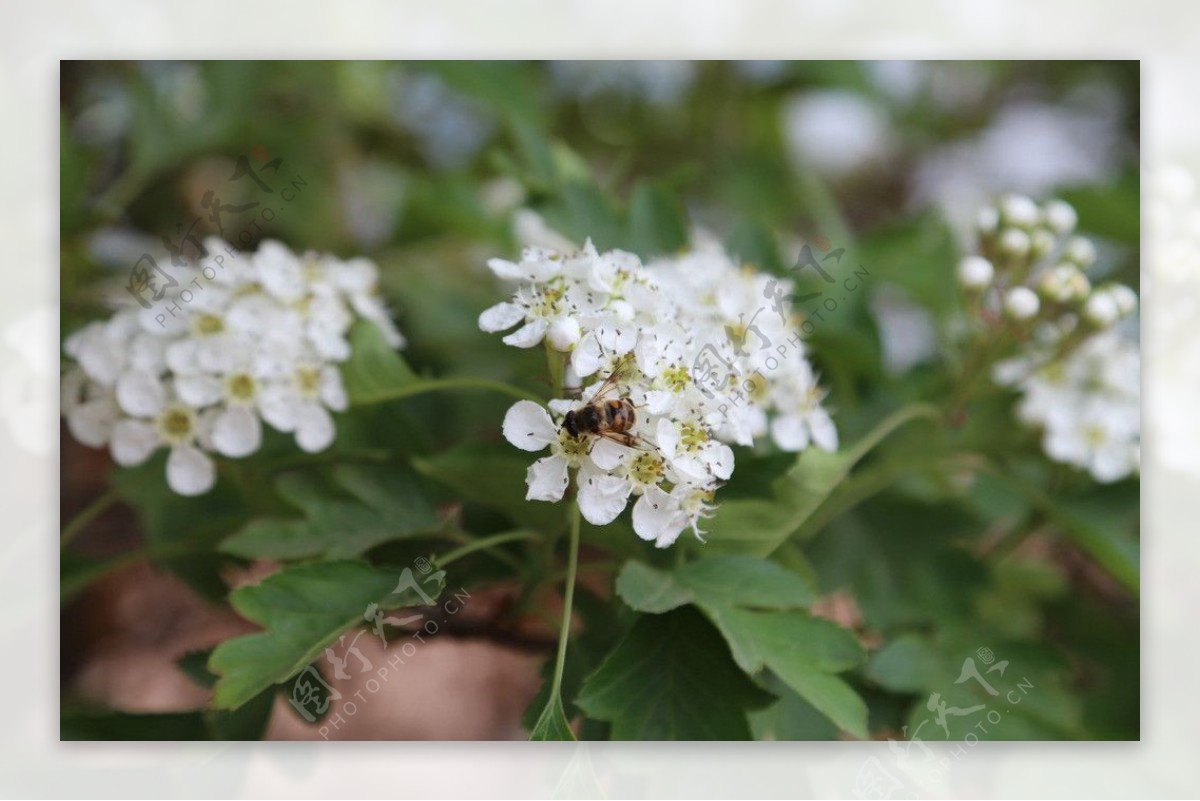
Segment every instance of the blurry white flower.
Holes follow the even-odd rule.
[[[571,60],[549,62],[548,66],[556,88],[562,95],[587,100],[599,95],[609,94],[658,106],[673,106],[681,100],[695,80],[696,68],[694,63],[680,60],[610,61],[590,61]]]
[[[193,282],[191,290],[169,292],[156,307],[120,310],[109,321],[92,323],[65,339],[64,352],[79,365],[68,369],[62,380],[62,411],[72,435],[86,446],[109,446],[115,461],[122,466],[140,465],[161,447],[168,447],[167,482],[179,494],[192,495],[208,491],[216,478],[211,453],[241,459],[262,447],[262,423],[295,435],[298,446],[311,453],[328,447],[337,434],[330,411],[343,411],[349,403],[336,364],[352,356],[347,333],[357,318],[380,324],[386,339],[395,346],[404,343],[377,294],[378,269],[366,259],[339,260],[316,254],[295,254],[277,242],[265,241],[255,255],[241,255],[218,267],[208,264],[208,284]],[[208,252],[234,252],[224,242],[207,240]]]
[[[836,177],[858,170],[883,158],[892,148],[888,116],[884,110],[862,95],[844,90],[823,90],[791,98],[784,106],[782,125],[786,144],[793,161],[806,170],[810,169]]]
[[[1050,358],[1037,353],[999,364],[994,376],[999,383],[1015,386],[1023,395],[1018,407],[1018,416],[1024,423],[1043,428],[1042,447],[1051,459],[1086,469],[1097,481],[1106,483],[1121,479],[1138,470],[1140,449],[1140,356],[1137,344],[1116,328],[1090,337],[1066,357]]]

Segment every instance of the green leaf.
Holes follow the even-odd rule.
[[[660,571],[635,561],[627,562],[618,576],[616,584],[617,593],[631,607],[641,612],[661,613],[688,603],[694,603],[704,606],[743,606],[770,609],[788,609],[808,606],[814,598],[813,590],[802,577],[770,561],[748,556],[711,556],[689,563],[673,571]]]
[[[420,380],[399,353],[387,343],[381,330],[372,323],[361,321],[352,328],[350,339],[352,354],[350,359],[342,365],[342,374],[345,387],[352,405],[378,402],[387,397],[390,391],[415,383]]]
[[[749,740],[750,732],[746,716],[748,710],[762,708],[774,698],[750,682],[731,659],[727,648],[709,622],[693,609],[683,608],[659,616],[640,616],[629,633],[585,683],[576,704],[591,717],[612,722],[612,739],[623,740]]]
[[[253,520],[221,544],[221,551],[249,558],[292,559],[320,556],[331,560],[355,557],[385,542],[409,538],[439,529],[439,520],[435,509],[422,492],[416,475],[404,465],[344,465],[334,468],[334,482],[354,499],[348,500],[331,495],[312,473],[289,473],[277,478],[276,486],[281,496],[304,512],[304,519],[261,518]]]
[[[706,527],[710,545],[715,550],[767,556],[797,531],[845,477],[855,462],[852,452],[827,453],[811,447],[799,456],[794,467],[772,483],[773,499],[736,500],[722,503]]]
[[[360,562],[325,562],[287,568],[254,585],[242,587],[230,594],[231,604],[243,617],[264,627],[263,632],[235,638],[215,648],[207,667],[220,677],[215,686],[213,704],[220,709],[236,709],[270,686],[286,681],[315,659],[325,647],[351,626],[362,622],[367,606],[376,602],[384,610],[425,604],[425,600],[411,587],[396,593],[401,571],[380,569]],[[429,597],[436,597],[441,589],[423,585]]]
[[[539,741],[573,741],[577,739],[571,729],[563,708],[561,697],[556,694],[546,705],[530,733],[530,740]]]
[[[883,439],[906,422],[937,413],[933,408],[922,404],[915,404],[896,411],[850,447],[832,454],[812,447],[800,454],[792,468],[772,482],[773,499],[735,500],[721,504],[714,517],[707,523],[710,546],[714,550],[767,556],[774,552],[784,541],[796,534],[812,536],[816,530],[804,530],[803,526],[861,459]]]
[[[839,730],[826,716],[818,711],[787,685],[769,673],[762,678],[761,685],[770,692],[778,695],[778,700],[768,708],[750,713],[751,726],[756,739],[784,741],[830,741],[838,739]]]
[[[830,674],[855,668],[864,657],[855,635],[827,620],[814,618],[799,609],[810,604],[814,594],[805,580],[773,562],[745,555],[704,558],[669,572],[652,569],[638,562],[627,562],[615,582],[618,595],[636,610],[658,614],[690,603],[702,610],[723,634],[737,665],[748,674],[757,674],[768,668],[808,703],[840,727],[860,737],[866,737],[866,705],[843,681]]]
[[[629,210],[630,241],[627,245],[644,259],[672,253],[684,247],[689,242],[686,216],[676,197],[662,187],[641,181],[634,189]]]
[[[265,732],[276,695],[274,687],[270,687],[236,710],[206,709],[202,714],[211,739],[227,741],[250,741],[259,740]],[[207,663],[212,653],[211,649],[187,653],[175,663],[193,681],[203,688],[212,689],[219,677],[208,670]]]
[[[926,690],[931,676],[944,675],[947,671],[940,656],[925,638],[914,634],[905,634],[887,644],[874,655],[864,669],[866,677],[892,692],[918,694]]]
[[[853,634],[830,621],[813,617],[802,611],[784,611],[762,612],[728,608],[712,608],[707,611],[729,643],[735,660],[742,669],[752,674],[768,668],[807,702],[841,728],[860,738],[867,737],[867,707],[861,698],[843,681],[832,674],[854,668],[862,662],[863,652]]]
[[[525,500],[527,489],[525,477],[531,461],[528,455],[517,451],[510,446],[491,443],[469,443],[427,458],[413,459],[413,466],[422,474],[451,488],[462,498],[505,514],[515,522],[544,531],[561,524],[562,510],[555,504]]]

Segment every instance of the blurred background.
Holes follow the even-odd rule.
[[[511,379],[527,371],[476,325],[477,314],[498,298],[482,264],[491,256],[513,257],[525,242],[639,248],[641,197],[676,204],[692,225],[718,236],[738,257],[782,276],[804,242],[848,247],[873,280],[810,344],[848,439],[897,401],[919,397],[937,383],[938,329],[958,301],[951,273],[979,206],[1007,191],[1065,198],[1077,207],[1082,230],[1099,241],[1097,274],[1138,286],[1139,200],[1139,65],[1135,62],[604,62],[63,62],[61,79],[61,327],[65,336],[121,302],[130,268],[145,251],[164,255],[186,236],[220,235],[246,250],[269,236],[303,249],[370,256],[381,266],[384,291],[411,346],[405,355],[418,371]],[[1025,739],[1138,737],[1138,600],[1076,546],[1050,537],[1026,539],[1017,568],[983,582],[941,550],[877,551],[879,565],[855,562],[863,521],[916,517],[894,500],[832,527],[814,543],[813,559],[827,591],[829,615],[866,631],[891,608],[969,605],[953,623],[900,613],[905,625],[967,627],[981,615],[1004,620],[1012,637],[1067,645],[1088,666],[1050,664],[1061,706],[1012,734]],[[135,511],[117,504],[93,521],[64,557],[121,566],[67,599],[61,618],[63,699],[134,712],[184,712],[202,705],[206,692],[175,665],[181,656],[247,630],[246,624],[189,582],[130,557],[144,537]],[[344,734],[351,738],[519,738],[521,711],[538,686],[541,651],[449,640],[428,649],[405,687]],[[443,398],[412,410],[427,424],[423,448],[497,436],[497,402],[480,398]],[[79,446],[63,431],[61,515],[66,522],[107,490],[112,469],[106,454]],[[1112,489],[1123,520],[1138,513],[1136,480]],[[268,737],[314,737],[275,714]],[[226,586],[252,577],[255,566],[221,566]],[[936,491],[915,481],[904,503],[936,502]],[[894,731],[904,717],[882,700],[880,730]],[[964,522],[950,513],[932,523],[950,531]],[[804,728],[793,736],[820,738],[829,732]]]

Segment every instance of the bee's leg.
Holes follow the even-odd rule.
[[[603,432],[600,436],[628,447],[639,450],[649,450],[655,447],[642,438],[634,434],[608,431],[609,432]]]

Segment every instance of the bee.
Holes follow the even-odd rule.
[[[605,438],[630,447],[636,447],[642,441],[631,432],[637,420],[636,407],[628,398],[608,398],[618,387],[621,379],[631,362],[633,356],[627,356],[615,368],[588,402],[579,409],[567,411],[561,427],[573,438],[582,439],[586,437]]]

